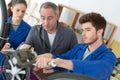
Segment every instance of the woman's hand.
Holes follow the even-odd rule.
[[[1,51],[2,53],[7,54],[7,52],[5,52],[9,49],[10,49],[11,44],[9,43],[5,43],[5,44]]]

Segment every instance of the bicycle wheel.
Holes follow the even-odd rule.
[[[5,0],[0,0],[0,51],[4,45],[6,41],[6,39],[9,33],[9,28],[10,24],[8,23],[7,22],[7,12]]]
[[[6,56],[6,58],[4,62],[4,71],[2,73],[3,80],[30,80],[30,68],[29,67],[25,68],[20,68],[13,64],[12,57],[13,59],[13,55],[9,55],[11,56]]]

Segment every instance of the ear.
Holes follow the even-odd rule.
[[[59,20],[59,15],[56,15],[56,19]]]
[[[103,33],[103,29],[100,29],[97,31],[98,35],[102,35]]]
[[[13,7],[10,8],[13,13]]]

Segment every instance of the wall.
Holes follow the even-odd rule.
[[[69,0],[69,4],[68,5],[72,7],[82,11],[85,12],[92,12],[93,11],[101,13],[106,19],[106,20],[115,24],[118,26],[117,30],[114,36],[114,39],[116,39],[120,40],[120,37],[118,37],[120,33],[120,0],[91,0],[93,1],[89,0]]]
[[[117,25],[118,27],[116,32],[114,36],[114,39],[120,40],[120,37],[118,37],[120,33],[120,0],[31,0],[29,5],[28,6],[27,12],[29,13],[31,9],[31,8],[35,2],[36,4],[37,2],[36,7],[33,11],[32,14],[37,17],[39,18],[39,8],[42,3],[46,1],[50,1],[56,3],[56,4],[61,3],[69,6],[79,10],[86,13],[89,12],[98,12],[100,13],[105,17],[107,21],[112,22],[112,23]],[[7,2],[10,0],[6,0]]]
[[[114,39],[116,39],[120,40],[120,37],[117,36],[120,34],[120,14],[119,16],[120,12],[120,0],[91,0],[93,1],[89,0],[35,0],[38,2],[39,8],[41,4],[46,1],[50,1],[56,3],[56,4],[61,3],[69,6],[84,12],[86,13],[89,12],[98,12],[102,14],[106,19],[107,21],[112,22],[112,23],[117,25],[118,27],[116,32],[114,36]],[[35,11],[34,14],[37,12],[39,11]],[[30,0],[32,1],[34,0]],[[37,17],[39,17],[38,15]],[[39,13],[38,14],[39,16]]]

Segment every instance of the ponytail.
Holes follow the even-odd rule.
[[[12,2],[14,0],[11,0],[8,5],[7,14],[7,16],[12,16],[12,10],[11,12]]]
[[[12,16],[12,14],[11,7],[15,6],[17,4],[21,4],[21,3],[25,5],[27,8],[27,4],[25,0],[11,0],[8,5],[7,14],[7,16]]]

